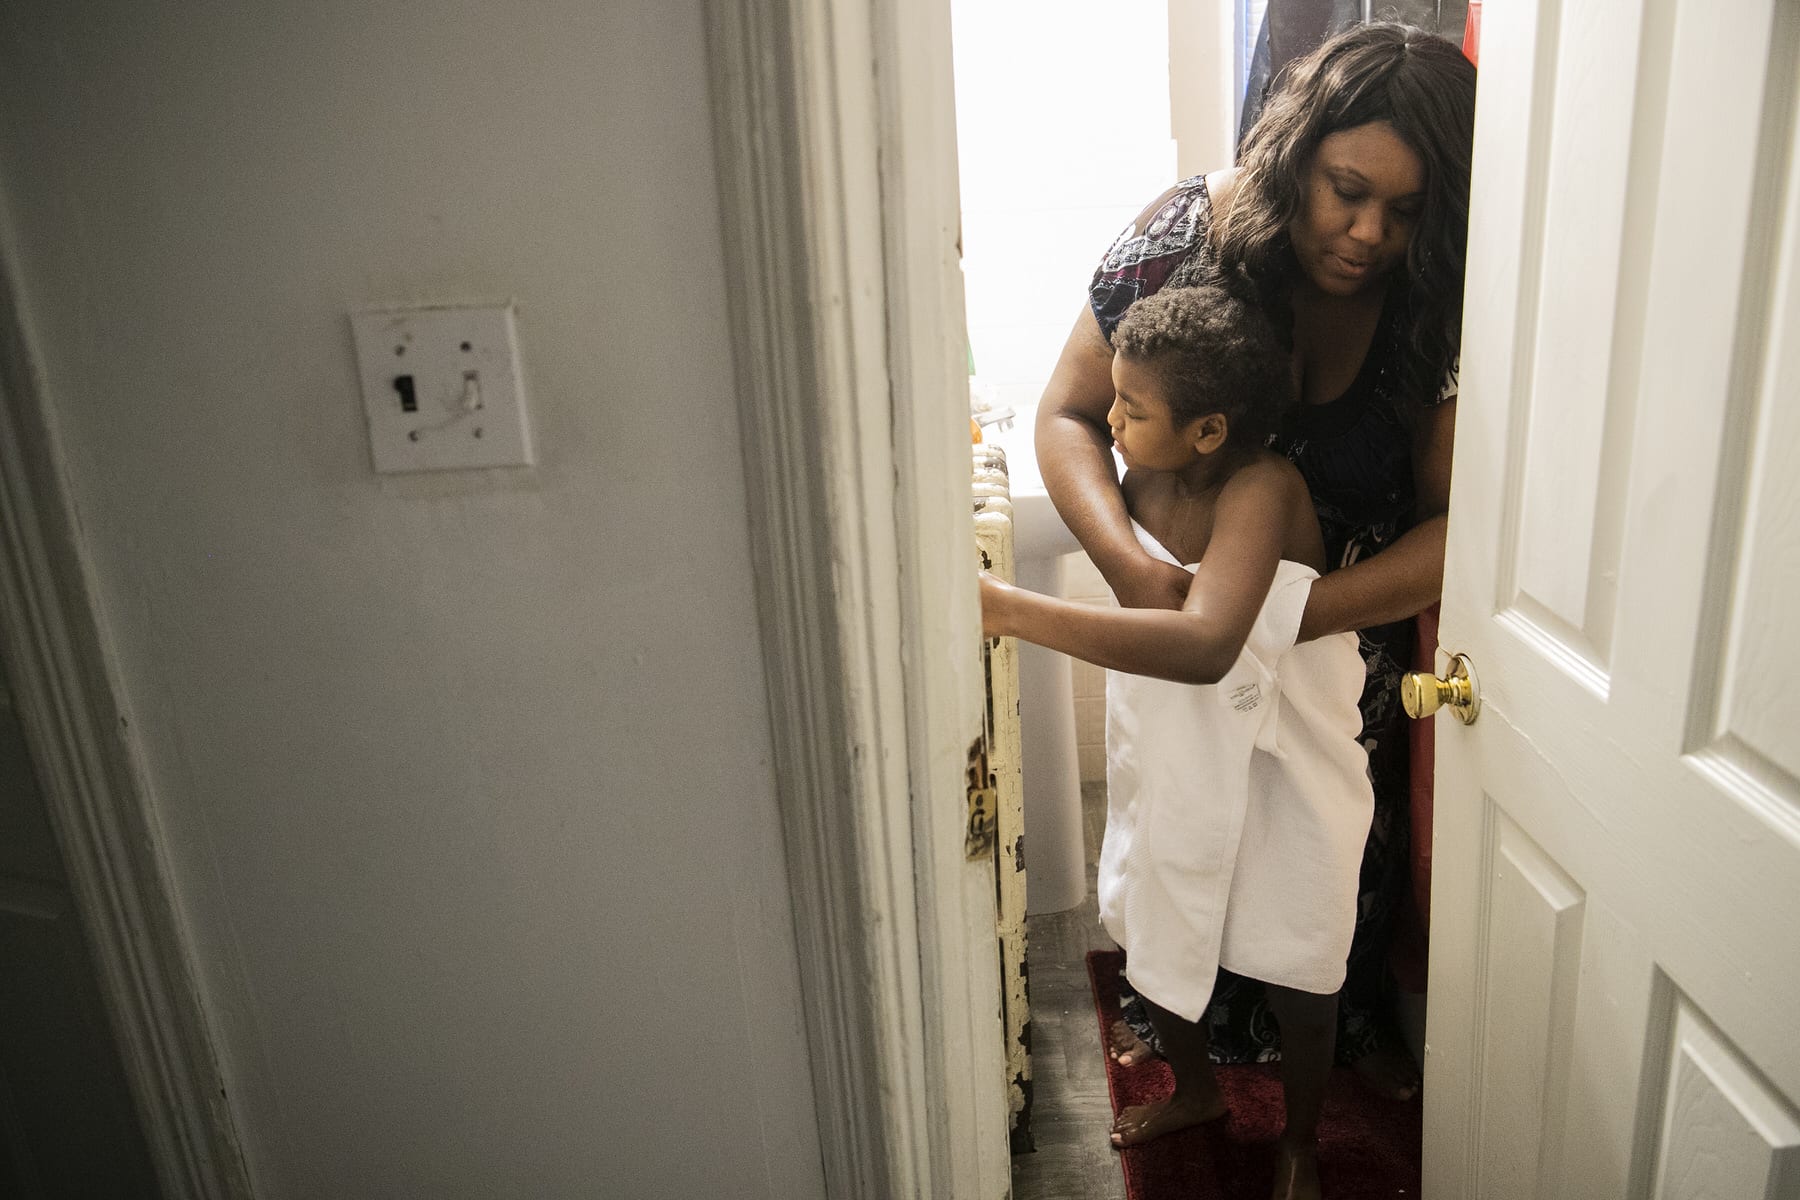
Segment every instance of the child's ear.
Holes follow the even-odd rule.
[[[1194,448],[1199,454],[1209,454],[1217,451],[1225,445],[1229,435],[1228,420],[1224,413],[1211,413],[1192,423],[1190,434]]]

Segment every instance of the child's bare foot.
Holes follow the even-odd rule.
[[[1294,1147],[1284,1142],[1278,1142],[1274,1184],[1271,1195],[1272,1200],[1320,1200],[1321,1194],[1317,1167],[1316,1146]]]
[[[1352,1069],[1363,1084],[1378,1095],[1390,1100],[1405,1101],[1418,1094],[1420,1087],[1419,1072],[1407,1053],[1391,1046],[1374,1051],[1352,1062]]]
[[[1113,1023],[1108,1032],[1108,1055],[1122,1066],[1129,1066],[1148,1061],[1156,1056],[1148,1045],[1140,1039],[1127,1022],[1121,1018]]]
[[[1112,1127],[1111,1142],[1116,1149],[1134,1146],[1172,1132],[1219,1119],[1226,1115],[1227,1105],[1215,1082],[1209,1095],[1197,1088],[1190,1094],[1179,1093],[1162,1102],[1125,1108],[1117,1117]]]

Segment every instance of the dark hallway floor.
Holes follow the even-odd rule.
[[[1037,1150],[1013,1158],[1013,1200],[1124,1200],[1123,1173],[1107,1138],[1112,1116],[1086,964],[1088,950],[1116,948],[1099,924],[1095,886],[1096,866],[1105,817],[1105,785],[1094,782],[1083,786],[1083,817],[1088,886],[1083,904],[1065,912],[1028,918],[1034,1089],[1033,1133]]]

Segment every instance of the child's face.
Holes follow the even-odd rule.
[[[1115,354],[1111,370],[1116,395],[1107,417],[1115,445],[1128,467],[1160,471],[1174,471],[1186,468],[1201,459],[1199,420],[1176,424],[1166,398],[1164,384],[1159,373],[1146,361],[1123,354]]]

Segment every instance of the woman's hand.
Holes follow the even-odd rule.
[[[1009,623],[1012,608],[1011,599],[1017,593],[1017,589],[989,572],[983,570],[979,575],[984,638],[1013,636]]]
[[[1105,577],[1121,607],[1130,608],[1178,609],[1183,607],[1193,582],[1193,575],[1175,564],[1143,554],[1135,559],[1117,564]]]

